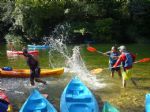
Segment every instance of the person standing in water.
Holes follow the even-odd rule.
[[[26,57],[27,63],[30,69],[30,82],[33,87],[35,85],[34,80],[37,82],[39,82],[45,84],[46,84],[46,81],[41,80],[40,77],[40,70],[39,63],[37,59],[34,58],[36,57],[34,57],[30,54],[29,54],[27,49],[25,48],[23,48],[23,55]]]
[[[135,60],[136,56],[133,54],[127,51],[125,46],[121,45],[123,46],[121,46],[118,48],[121,54],[118,59],[116,63],[115,63],[113,67],[115,68],[120,65],[121,61],[123,65],[123,69],[124,71],[122,73],[122,80],[123,88],[126,87],[126,81],[130,79],[131,79],[132,83],[136,86],[137,85],[135,81],[133,80],[132,75],[132,66]]]
[[[117,52],[117,47],[113,46],[112,45],[111,51],[109,51],[103,54],[109,56],[109,67],[111,71],[111,75],[112,79],[114,76],[114,72],[117,71],[120,78],[121,78],[122,74],[121,76],[121,71],[120,67],[113,68],[113,67],[117,60],[120,54],[121,53]]]

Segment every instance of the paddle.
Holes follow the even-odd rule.
[[[150,58],[144,58],[140,60],[133,63],[137,63],[141,62],[141,63],[145,62],[149,62],[150,60]]]
[[[95,52],[99,53],[104,54],[103,52],[99,51],[95,48],[93,47],[89,46],[88,45],[87,50],[91,52]]]
[[[106,69],[114,68],[115,67],[111,67],[107,68],[99,68],[91,70],[92,75],[93,74],[97,74],[101,72]],[[134,64],[138,63],[149,62],[150,60],[150,58],[144,58],[140,60],[134,62]],[[116,67],[121,67],[122,65],[118,66]]]

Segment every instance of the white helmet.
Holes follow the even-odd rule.
[[[122,51],[126,51],[126,47],[123,45],[122,45],[119,47],[117,48]]]
[[[117,47],[116,46],[112,46],[111,50],[117,50]]]

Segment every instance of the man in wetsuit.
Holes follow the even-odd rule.
[[[46,84],[46,81],[41,80],[40,77],[40,69],[39,64],[37,59],[34,58],[36,57],[34,57],[30,54],[29,54],[27,49],[25,48],[23,48],[23,54],[26,58],[27,59],[27,63],[30,69],[30,82],[33,87],[35,85],[34,80],[37,82],[39,82],[45,84]]]

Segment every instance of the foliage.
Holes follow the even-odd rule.
[[[139,39],[144,38],[149,39],[150,31],[149,33],[150,25],[150,0],[42,0],[0,0],[0,36],[3,37],[8,33],[14,34],[15,35],[19,35],[27,41],[35,41],[37,42],[43,39],[44,36],[49,36],[53,30],[57,25],[62,23],[67,22],[71,24],[71,28],[70,32],[72,36],[69,36],[69,38],[79,38],[77,39],[70,39],[78,42],[79,39],[83,40],[83,35],[87,32],[91,32],[93,38],[98,42],[111,42],[112,40],[116,42],[134,42]],[[79,37],[73,36],[78,33]],[[126,40],[123,39],[126,38]]]
[[[129,6],[130,6],[130,11],[132,14],[132,18],[135,24],[136,24],[136,28],[137,28],[139,32],[138,32],[141,38],[142,37],[144,37],[142,36],[149,38],[149,30],[148,30],[150,27],[150,14],[149,16],[150,12],[150,1],[148,0],[137,0],[139,1],[135,0],[132,0]]]
[[[111,39],[111,31],[113,30],[111,30],[113,22],[113,19],[111,18],[105,18],[107,19],[97,20],[95,23],[95,29],[96,31],[94,32],[98,32],[96,34],[97,38],[99,38],[101,40],[110,41]]]
[[[11,41],[15,43],[16,45],[21,44],[22,44],[23,40],[24,39],[20,36],[17,36],[12,34],[8,34],[3,38],[5,38],[7,42]]]
[[[21,26],[22,28],[22,32],[26,32],[24,33],[30,38],[41,38],[45,33],[44,29],[50,29],[48,28],[52,26],[56,23],[60,21],[60,17],[63,16],[63,3],[59,2],[51,1],[41,1],[37,0],[33,1],[29,0],[17,0],[16,3],[16,7],[14,11],[14,16],[16,21],[14,25],[15,26]]]
[[[1,37],[0,42],[1,40],[4,41],[3,38],[9,31],[9,30],[11,27],[14,21],[12,17],[12,13],[14,9],[14,0],[8,1],[10,0],[6,1],[8,0],[1,0],[0,3],[0,35]]]

